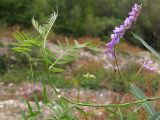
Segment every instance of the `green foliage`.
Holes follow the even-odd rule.
[[[97,67],[95,71],[94,68],[91,68],[95,65],[94,64],[91,66],[87,66],[89,67],[91,67],[89,68],[94,70],[90,71],[89,75],[87,77],[88,72],[87,74],[88,70],[83,69],[83,68],[73,72],[74,76],[73,74],[73,83],[76,84],[77,84],[81,87],[93,89],[97,89],[105,87],[106,86],[102,84],[103,80],[107,77],[106,70],[100,67],[99,68]]]
[[[150,119],[151,120],[160,120],[160,112],[156,112]]]
[[[64,69],[55,67],[52,67],[51,66],[50,71],[55,73],[59,73],[64,71]]]
[[[24,111],[21,111],[22,118],[25,120],[27,120],[27,116],[26,116]]]
[[[49,102],[47,94],[47,89],[46,88],[45,81],[43,81],[43,93],[44,103],[47,104]]]
[[[55,72],[53,73],[62,72],[63,69],[54,66],[61,63],[63,65],[70,62],[76,59],[78,53],[82,48],[87,47],[87,44],[79,44],[76,40],[74,45],[70,45],[68,41],[66,39],[66,44],[65,46],[60,43],[59,44],[60,47],[63,52],[55,55],[49,51],[46,47],[46,43],[48,35],[58,15],[54,12],[51,16],[47,22],[47,24],[42,25],[42,26],[38,24],[38,22],[33,19],[32,18],[32,23],[35,28],[43,38],[41,42],[40,37],[38,40],[30,37],[26,34],[22,32],[22,33],[19,32],[14,34],[14,36],[17,40],[18,43],[13,44],[17,47],[12,48],[14,51],[19,52],[24,54],[30,63],[31,73],[32,79],[34,79],[34,84],[36,79],[33,67],[33,63],[37,62],[38,59],[40,63],[46,67],[42,71],[46,73],[47,77],[47,82],[50,83],[51,87],[55,90],[56,94],[59,94],[54,86],[55,84],[53,80],[52,82],[50,75],[50,71]],[[45,106],[43,107],[48,107],[52,110],[53,114],[52,115],[49,119],[57,120],[59,119],[72,120],[76,119],[68,112],[71,110],[68,105],[67,101],[63,101],[63,99],[59,99],[59,95],[55,96],[58,97],[58,101],[56,101],[53,105],[52,103],[48,98],[46,86],[44,82],[43,83],[43,95]],[[41,114],[41,109],[42,109],[39,104],[37,96],[34,94],[33,96],[37,110],[33,110],[32,106],[30,105],[29,101],[26,101],[28,108],[29,112],[27,118],[28,119],[37,117],[37,115]],[[35,50],[32,48],[36,46],[41,50],[42,54],[41,56],[43,59],[36,58],[32,58],[32,56],[31,52]],[[21,114],[25,117],[23,118],[26,119],[25,114]]]
[[[160,19],[159,14],[160,6],[159,8],[160,0],[140,0],[142,1],[136,0],[121,0],[121,3],[117,3],[117,0],[86,0],[82,1],[68,0],[63,0],[59,1],[55,0],[20,0],[22,1],[16,0],[0,0],[0,16],[1,20],[0,21],[1,25],[7,24],[8,26],[20,24],[22,26],[31,26],[30,20],[34,14],[38,18],[40,23],[45,21],[48,12],[52,10],[56,6],[58,6],[59,13],[59,17],[55,25],[54,30],[57,34],[64,34],[68,36],[72,35],[76,36],[88,35],[95,36],[99,36],[105,40],[109,40],[111,32],[115,27],[122,23],[125,18],[130,10],[131,6],[135,3],[143,3],[142,11],[138,19],[138,23],[132,28],[132,31],[137,31],[146,41],[148,43],[153,47],[159,50],[160,43],[159,40],[160,38],[159,33],[160,29],[159,25]],[[129,42],[140,45],[136,40],[131,38],[129,33],[127,33],[127,37]]]
[[[133,83],[129,85],[129,90],[139,101],[121,104],[101,105],[95,105],[82,103],[71,101],[68,99],[62,96],[61,95],[57,90],[55,86],[55,82],[52,78],[51,74],[49,73],[53,72],[55,76],[58,73],[63,71],[63,68],[61,68],[61,65],[65,66],[64,65],[78,58],[78,54],[81,49],[84,48],[88,47],[88,44],[79,44],[76,40],[73,45],[68,43],[70,42],[67,39],[65,45],[59,43],[60,49],[61,47],[62,52],[55,53],[54,56],[46,47],[46,43],[48,35],[57,17],[57,13],[53,12],[47,22],[47,24],[41,25],[36,21],[32,18],[32,23],[35,28],[38,32],[42,38],[33,38],[24,33],[15,33],[14,36],[17,40],[19,42],[13,45],[17,46],[13,48],[13,50],[24,54],[27,58],[30,63],[32,79],[36,80],[34,71],[32,63],[33,65],[37,60],[41,60],[37,62],[39,62],[43,65],[42,70],[45,74],[44,79],[45,77],[44,81],[46,81],[50,84],[54,91],[56,95],[56,99],[53,100],[55,101],[49,100],[47,93],[46,85],[43,82],[43,90],[44,106],[41,107],[38,100],[37,96],[34,94],[33,96],[36,107],[36,109],[34,109],[31,105],[29,101],[26,101],[28,108],[28,113],[26,117],[26,115],[22,113],[24,117],[24,119],[35,119],[38,115],[42,115],[43,113],[42,108],[47,108],[51,110],[52,112],[48,119],[51,120],[77,120],[77,119],[72,113],[73,108],[75,108],[80,111],[83,112],[78,106],[82,106],[103,107],[118,107],[118,113],[122,120],[123,120],[122,111],[120,110],[120,106],[122,107],[126,107],[130,105],[137,104],[141,104],[151,117],[158,119],[159,119],[159,112],[157,116],[149,100],[155,100],[160,98],[147,98],[141,90],[136,86]],[[104,69],[103,69],[99,66],[95,67],[95,69],[91,69],[95,66],[92,66],[92,67],[88,69],[88,67],[77,70],[79,74],[75,76],[76,80],[80,80],[78,82],[81,86],[86,87],[94,88],[98,86],[99,88],[101,85],[101,80],[106,77],[106,73]],[[85,18],[87,18],[89,13],[89,18],[91,18],[93,10],[93,8],[91,7],[87,8],[86,5],[94,5],[92,2],[85,0],[85,2],[75,2],[67,3],[65,4],[71,5],[70,7],[72,8],[72,4],[74,3],[82,5],[86,8],[84,9],[83,9],[81,14]],[[32,56],[31,51],[32,53],[34,47],[38,47],[40,50],[40,52],[42,59],[36,58],[32,58]],[[140,39],[141,42],[155,54],[155,51],[150,47],[145,42]],[[81,29],[80,34],[83,34],[83,24],[81,27],[77,25]],[[84,25],[87,26],[90,30],[90,26],[92,29],[92,25]],[[85,70],[89,69],[92,72],[85,71]],[[130,81],[132,82],[133,77]],[[90,21],[92,20],[88,19],[90,23]],[[118,78],[118,82],[119,80],[121,78]],[[86,21],[81,20],[84,22]]]
[[[142,91],[136,86],[132,83],[132,84],[129,85],[129,90],[136,98],[141,100],[142,99],[146,99],[146,97]],[[152,105],[148,102],[143,102],[142,105],[146,111],[147,111],[150,116],[153,116],[155,112],[155,111]]]
[[[2,75],[0,77],[0,82],[10,83],[14,83],[18,84],[24,81],[30,81],[31,77],[30,76],[30,72],[28,72],[28,68],[29,69],[26,65],[26,68],[22,68],[22,67],[20,64],[21,68],[17,67],[9,68],[9,70]]]
[[[57,17],[58,13],[54,12],[55,13],[52,13],[46,24],[42,25],[42,26],[38,24],[38,23],[33,17],[32,19],[32,23],[34,27],[45,40],[46,40],[49,33]]]
[[[59,64],[59,65],[68,63],[74,60],[79,57],[78,54],[79,56],[79,51],[83,48],[87,47],[87,44],[79,44],[76,40],[74,45],[70,45],[68,41],[69,40],[66,40],[66,44],[64,45],[63,45],[59,42],[58,42],[60,49],[61,47],[62,52],[57,53],[57,54],[54,59],[55,59],[55,63],[54,61],[50,67],[49,65],[49,69],[54,69],[52,68],[56,65],[54,64]]]
[[[44,19],[42,14],[39,13],[43,12],[45,11],[43,11],[46,6],[45,7],[45,2],[42,1],[44,0],[19,0],[21,1],[17,0],[6,0],[8,1],[4,0],[1,0],[0,3],[0,9],[1,7],[0,14],[1,19],[0,22],[2,23],[6,23],[10,26],[19,24],[23,26],[31,26],[30,22],[29,22],[31,19],[34,13],[37,17],[38,16],[42,19]]]
[[[33,97],[36,104],[37,110],[40,111],[40,106],[38,98],[36,94],[34,93]]]
[[[78,118],[76,118],[72,115],[71,111],[73,108],[74,107],[70,107],[68,103],[62,99],[60,98],[56,98],[58,99],[54,102],[49,104],[48,106],[50,109],[51,111],[52,109],[53,115],[52,115],[47,119],[52,120],[78,120]]]
[[[30,54],[34,46],[39,47],[43,46],[42,45],[41,40],[40,42],[38,38],[40,37],[33,38],[26,34],[27,33],[21,32],[16,32],[18,33],[14,33],[13,35],[16,39],[18,43],[14,43],[14,46],[16,46],[12,48],[14,51],[19,52],[24,54],[28,60],[31,60],[31,56]]]

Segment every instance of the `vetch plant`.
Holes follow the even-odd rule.
[[[79,55],[79,51],[84,48],[91,48],[87,43],[81,44],[75,41],[74,45],[70,45],[67,40],[65,46],[60,43],[59,44],[63,51],[59,53],[54,54],[47,49],[46,44],[48,40],[47,39],[49,33],[58,15],[57,11],[52,13],[46,24],[40,25],[33,17],[32,21],[33,27],[38,31],[39,35],[34,38],[23,32],[15,33],[14,36],[17,40],[17,43],[13,44],[16,46],[12,49],[15,51],[24,54],[28,60],[30,64],[31,72],[32,79],[34,80],[34,84],[36,84],[36,79],[34,74],[34,70],[32,64],[36,61],[43,63],[45,67],[43,72],[46,72],[46,80],[43,80],[43,96],[44,106],[40,105],[36,94],[34,92],[33,96],[35,103],[36,107],[34,110],[29,101],[25,101],[28,107],[28,112],[27,114],[22,111],[23,118],[26,120],[31,119],[37,119],[37,116],[42,115],[43,115],[44,109],[48,109],[51,110],[51,114],[45,119],[52,120],[77,120],[78,118],[73,115],[73,110],[77,110],[85,115],[85,112],[81,108],[82,106],[95,107],[100,108],[100,107],[108,109],[111,114],[116,115],[122,120],[124,120],[122,111],[121,113],[121,108],[126,108],[133,105],[137,105],[141,106],[148,112],[150,120],[160,120],[160,112],[155,112],[155,111],[151,103],[153,101],[160,99],[160,97],[156,97],[150,98],[146,97],[142,91],[136,85],[132,83],[126,84],[124,83],[127,91],[131,92],[138,100],[136,101],[132,101],[125,103],[120,102],[111,104],[96,104],[77,101],[73,101],[61,95],[61,92],[57,90],[56,85],[55,87],[54,82],[50,77],[51,72],[55,74],[58,72],[62,72],[64,70],[57,65],[64,65],[76,59]],[[132,9],[133,10],[129,13],[129,17],[124,21],[123,25],[115,28],[114,32],[111,36],[112,41],[107,44],[106,54],[111,53],[114,57],[116,62],[117,68],[118,68],[117,58],[115,52],[115,46],[125,34],[126,30],[130,28],[134,22],[136,22],[138,16],[141,9],[141,5],[135,4]],[[52,87],[55,94],[55,99],[50,99],[47,94],[46,81]],[[140,38],[137,35],[133,34],[136,38],[140,40],[145,46],[159,58],[160,58],[160,55]],[[38,58],[34,58],[33,54],[35,49],[39,50],[40,54]],[[97,77],[88,73],[82,76],[86,78],[95,78]],[[113,112],[110,108],[117,108],[117,111]],[[122,80],[124,81],[119,68],[118,70]]]

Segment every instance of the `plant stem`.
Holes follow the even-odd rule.
[[[118,65],[118,61],[116,55],[116,46],[114,46],[114,52],[115,58],[115,62],[118,72],[120,76],[120,78],[122,81],[125,87],[127,88],[127,86],[123,78]]]
[[[118,108],[118,110],[121,120],[123,120],[123,118],[119,105],[117,106]]]
[[[48,68],[48,63],[46,62],[47,60],[47,56],[45,46],[44,49],[45,57],[44,55],[45,59],[45,66],[47,75],[48,81],[53,89],[54,89],[54,91],[58,96],[59,94],[55,86],[52,82],[50,78],[50,70]]]
[[[116,54],[116,46],[114,46],[114,51],[115,59],[115,63],[119,74],[120,78],[124,85],[126,91],[128,88],[128,86],[126,84],[124,79],[123,78],[118,65],[118,62]],[[124,92],[120,97],[119,102],[118,100],[117,106],[121,101],[122,99],[125,94]]]
[[[143,65],[141,67],[135,75],[136,76],[140,73],[143,68],[145,63],[143,63]]]
[[[62,96],[61,97],[61,98],[70,103],[76,105],[82,106],[97,107],[117,107],[117,104],[95,104],[83,103],[75,102],[71,101],[66,98]],[[143,103],[148,101],[152,101],[159,100],[160,98],[160,97],[152,97],[154,98],[149,98],[143,99],[136,101],[125,103],[118,104],[119,107],[121,108],[126,107],[137,104]]]

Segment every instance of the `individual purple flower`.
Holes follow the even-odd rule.
[[[141,5],[136,4],[132,7],[132,11],[129,13],[129,17],[126,18],[122,26],[121,24],[119,27],[115,27],[114,31],[113,29],[113,34],[111,36],[111,40],[107,45],[106,43],[107,48],[105,52],[106,53],[111,53],[114,58],[114,47],[120,40],[124,35],[126,31],[126,30],[130,28],[135,21],[136,23],[136,21],[141,9]]]
[[[153,66],[153,61],[149,60],[150,59],[146,59],[142,61],[143,63],[143,67],[150,71],[155,71],[155,68]]]

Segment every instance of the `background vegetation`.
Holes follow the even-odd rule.
[[[63,34],[69,36],[73,36],[77,37],[82,36],[88,36],[101,37],[101,39],[106,41],[109,40],[110,35],[114,27],[122,23],[125,18],[130,10],[131,6],[136,2],[140,3],[140,0],[130,0],[128,3],[128,0],[121,0],[121,3],[117,0],[85,0],[81,1],[73,0],[26,0],[0,0],[0,25],[6,27],[18,25],[22,28],[26,27],[31,28],[31,23],[30,21],[34,14],[42,23],[49,15],[50,15],[51,11],[56,9],[57,6],[59,14],[54,27],[54,32],[58,34]],[[160,0],[142,0],[143,8],[141,13],[140,18],[137,23],[132,30],[138,33],[153,47],[159,50],[160,43],[159,45],[160,37],[160,18],[159,14],[160,8]],[[138,44],[135,39],[131,38],[130,35],[126,35],[128,40],[133,43]],[[130,32],[127,33],[130,34]]]
[[[23,84],[28,85],[28,80],[32,83],[43,83],[43,93],[36,93],[36,88],[34,91],[35,95],[30,97],[30,93],[26,95],[34,100],[36,104],[37,110],[32,110],[29,100],[27,103],[29,112],[28,117],[33,117],[41,113],[41,107],[38,102],[38,99],[43,100],[44,104],[48,107],[48,103],[52,103],[53,99],[50,102],[50,94],[47,98],[47,92],[45,84],[46,83],[48,89],[48,84],[55,84],[58,90],[73,90],[76,88],[78,92],[77,99],[79,103],[81,90],[87,90],[97,92],[103,90],[107,92],[115,93],[115,96],[125,93],[126,95],[121,97],[127,101],[132,101],[132,97],[128,95],[129,92],[124,90],[124,82],[128,84],[133,82],[140,87],[147,97],[155,96],[159,96],[160,85],[159,82],[159,69],[160,64],[156,64],[157,71],[152,72],[142,68],[141,64],[135,60],[139,59],[138,53],[145,52],[141,49],[130,44],[123,42],[118,45],[118,63],[125,63],[125,67],[120,67],[121,77],[117,70],[116,63],[110,61],[106,62],[107,58],[101,56],[102,52],[97,50],[100,46],[106,43],[110,39],[110,35],[115,26],[119,26],[128,15],[132,5],[136,2],[143,5],[141,14],[136,24],[126,35],[122,41],[129,41],[142,47],[138,41],[130,33],[135,32],[144,38],[151,46],[160,50],[159,41],[160,37],[159,33],[160,27],[160,18],[159,14],[160,4],[160,0],[142,0],[141,2],[138,0],[121,0],[120,2],[117,0],[85,0],[81,1],[75,0],[20,0],[0,0],[0,23],[1,27],[0,32],[2,32],[0,36],[0,85],[6,87],[8,83],[9,88],[15,84],[18,89],[18,84],[22,83],[22,88],[26,88]],[[70,105],[76,105],[77,110],[83,112],[76,103],[71,102],[63,97],[59,97],[60,93],[52,86],[57,94],[54,101],[54,104],[49,105],[55,115],[53,118],[63,118],[72,119],[66,111],[71,110]],[[117,109],[112,111],[112,109],[106,109],[104,118],[106,117],[113,120],[120,116],[125,119],[132,118],[135,120],[142,119],[147,119],[148,115],[141,113],[132,112],[131,116],[129,111],[134,111],[127,109],[121,109],[116,105]],[[128,88],[131,93],[139,100],[145,100],[141,105],[151,116],[155,117],[158,115],[153,110],[151,105],[146,102],[152,100],[146,98],[139,88],[132,84],[130,84]],[[48,35],[57,16],[52,14],[46,25],[39,26],[37,22],[32,19],[32,27],[31,22],[32,17],[44,24],[47,18],[48,19],[52,11],[53,10],[58,11],[58,17],[50,35],[57,34],[57,37],[62,37],[63,41],[61,40],[54,45],[53,41],[48,42],[46,38],[50,39]],[[7,38],[2,37],[3,33],[7,33],[9,30],[4,28],[11,28],[12,37],[11,39],[8,35]],[[116,99],[119,104],[121,100],[118,99],[111,94],[111,102],[116,103]],[[31,32],[34,26],[41,36],[35,38],[35,32]],[[154,50],[149,47],[146,47],[154,54],[160,58],[158,54]],[[92,97],[87,97],[94,100],[94,104],[98,100],[96,96]],[[158,104],[154,104],[156,111],[159,111]],[[63,36],[69,36],[70,41],[65,40]],[[144,54],[139,55],[143,57],[147,56],[147,50]],[[92,120],[95,116],[84,111],[90,116],[92,116]],[[22,54],[19,54],[10,51],[11,49]],[[76,42],[72,40],[78,37],[78,42]],[[78,58],[79,53],[85,55]],[[107,111],[114,114],[106,115]],[[147,46],[143,40],[138,40]],[[17,43],[9,44],[14,42],[17,38]],[[22,31],[29,31],[29,33],[21,32]],[[104,42],[100,43],[99,38]],[[13,30],[18,32],[13,34]],[[124,113],[126,114],[124,116],[120,115]],[[105,68],[109,66],[109,70]],[[27,90],[31,90],[29,86]],[[105,97],[102,93],[101,97]],[[24,89],[26,93],[29,92]],[[94,112],[98,113],[95,109]],[[18,31],[16,28],[18,25]],[[123,56],[126,59],[122,59]],[[1,99],[3,99],[3,93]]]

